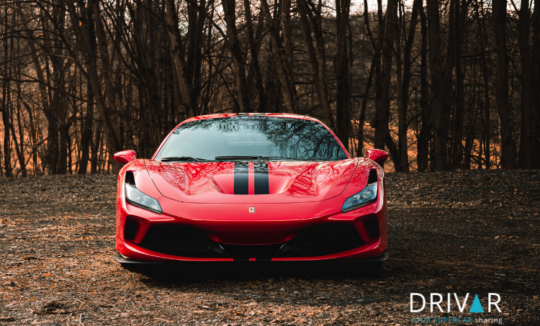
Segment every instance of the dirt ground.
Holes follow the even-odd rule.
[[[389,214],[389,259],[380,269],[361,273],[356,266],[341,265],[325,266],[210,265],[206,267],[186,265],[164,271],[142,274],[125,270],[113,260],[115,223],[114,201],[116,177],[108,175],[34,177],[14,180],[0,179],[0,324],[113,325],[262,325],[275,324],[298,325],[310,324],[319,325],[404,325],[422,322],[455,325],[466,318],[443,323],[445,317],[472,318],[469,324],[540,325],[539,274],[540,224],[540,173],[536,171],[481,171],[477,172],[387,174]],[[429,312],[429,294],[442,293],[444,300],[442,307],[446,311],[446,294],[456,292],[461,301],[469,292],[468,307],[460,313],[454,301],[450,312]],[[420,313],[410,313],[410,293],[422,293],[428,300],[428,307]],[[497,293],[502,297],[499,306],[502,312],[487,313],[487,293]],[[474,294],[478,296],[486,313],[468,313]]]

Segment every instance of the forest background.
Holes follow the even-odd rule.
[[[401,172],[470,169],[539,169],[540,162],[540,0],[426,0],[352,1],[348,0],[60,0],[38,1],[2,0],[0,7],[0,176],[9,177],[48,174],[110,173],[119,169],[111,155],[123,149],[135,149],[139,157],[150,158],[162,139],[179,123],[192,116],[216,113],[247,112],[282,112],[314,116],[328,125],[355,156],[361,156],[365,148],[381,148],[390,152],[391,164],[387,169]]]

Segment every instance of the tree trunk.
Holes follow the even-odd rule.
[[[468,13],[468,5],[467,0],[461,0],[461,10],[459,0],[455,0],[455,10],[453,19],[455,27],[455,58],[457,102],[455,106],[453,133],[453,144],[451,159],[452,167],[457,169],[462,167],[464,151],[463,144],[464,109],[465,105],[465,94],[464,79],[465,79],[461,60],[463,48],[463,39],[466,39],[465,34],[467,25],[466,20]]]
[[[359,118],[359,126],[357,134],[358,146],[357,153],[363,155],[364,141],[364,128],[366,116],[367,104],[369,94],[374,78],[378,78],[378,71],[380,71],[380,56],[383,43],[383,39],[381,36],[376,43],[370,28],[368,4],[367,0],[364,0],[364,26],[373,51],[373,55],[367,82],[363,95]],[[379,30],[379,35],[384,34],[384,26],[383,24]]]
[[[486,28],[484,20],[480,21],[479,9],[480,5],[476,4],[476,18],[479,24],[479,36],[478,38],[480,46],[482,50],[481,65],[483,81],[484,95],[484,102],[483,106],[484,112],[484,120],[483,131],[484,151],[486,170],[491,169],[491,160],[490,145],[491,147],[490,136],[491,132],[490,127],[490,122],[491,98],[489,92],[490,88],[489,81],[489,71],[487,66],[486,53],[486,49],[485,40],[487,37]],[[484,12],[482,17],[485,17]]]
[[[422,124],[418,140],[417,151],[417,159],[418,171],[422,172],[427,171],[428,167],[429,144],[431,125],[431,115],[428,97],[429,95],[429,89],[427,77],[427,68],[428,64],[427,55],[427,46],[428,42],[427,29],[427,21],[423,6],[420,9],[421,25],[421,49],[420,86],[421,125]]]
[[[10,109],[11,122],[10,126],[15,149],[20,168],[16,175],[20,172],[24,178],[27,176],[27,172],[24,151],[24,146],[25,142],[24,131],[21,113],[22,111],[22,103],[23,99],[21,87],[21,83],[16,83],[17,95],[15,103],[16,116],[18,128],[19,138],[17,141],[17,133],[15,132],[14,125],[15,124],[13,114]],[[17,49],[20,48],[20,38],[11,37],[10,40],[11,52],[10,54],[11,60],[20,60],[17,56]],[[13,65],[10,68],[10,75],[15,73],[15,78],[21,79],[21,64]],[[17,26],[19,18],[19,11],[14,11],[12,21],[14,26]],[[6,110],[8,107],[13,108],[13,103],[7,103]]]
[[[24,129],[22,123],[23,119],[21,115],[23,98],[22,97],[21,85],[20,82],[17,86],[17,117],[19,136],[19,144],[17,144],[17,140],[15,131],[13,127],[13,123],[11,124],[17,157],[19,161],[20,170],[22,177],[27,177],[27,171],[25,158],[24,151],[24,142],[25,144]],[[20,71],[20,66],[17,66],[17,75],[20,80]]]
[[[433,155],[431,158],[432,170],[442,171],[444,167],[444,161],[442,143],[443,108],[442,107],[441,90],[443,82],[441,45],[440,28],[439,5],[438,0],[427,2],[429,37],[429,51],[431,83],[432,88],[431,103],[433,142]]]
[[[94,117],[94,96],[93,91],[90,84],[87,84],[87,106],[86,114],[84,122],[84,129],[82,130],[81,141],[81,149],[82,153],[80,161],[79,166],[78,174],[86,174],[88,169],[89,155],[92,142],[93,121]]]
[[[119,92],[115,84],[113,71],[111,62],[109,58],[106,36],[101,18],[101,13],[99,5],[99,1],[93,5],[93,10],[95,22],[95,28],[97,39],[97,47],[101,61],[104,74],[105,85],[108,105],[109,108],[115,108],[115,110],[106,110],[103,108],[100,116],[103,122],[104,129],[106,136],[106,147],[109,153],[108,158],[113,167],[113,172],[118,172],[120,167],[113,159],[113,154],[121,150],[122,150],[122,136],[118,131],[117,126],[113,121],[113,117],[111,112],[124,112],[123,106]],[[99,89],[98,85],[91,85],[95,89]]]
[[[11,177],[14,175],[12,174],[11,159],[10,128],[10,123],[6,107],[4,106],[2,113],[4,128],[4,163],[5,173],[6,177]]]
[[[9,74],[10,70],[8,69],[9,61],[5,60],[2,70],[2,76],[4,80],[2,84],[2,101],[1,105],[2,119],[4,127],[4,137],[3,141],[4,151],[4,161],[5,177],[13,177],[11,162],[11,148],[10,137],[11,139],[10,130],[10,116],[8,107],[11,101],[10,98],[10,76]],[[2,18],[4,18],[3,24],[3,31],[7,36],[9,23],[8,6],[4,6],[4,13]],[[3,57],[7,59],[9,54],[8,49],[8,43],[5,39],[3,42]]]
[[[203,10],[206,6],[206,0],[194,1],[187,1],[188,11],[188,35],[187,54],[188,80],[191,86],[190,105],[194,115],[199,115],[199,106],[198,108],[201,90],[201,75],[202,51],[204,26],[206,19],[206,14]]]
[[[81,141],[81,149],[82,153],[79,165],[78,174],[86,174],[88,169],[88,165],[92,143],[94,112],[94,90],[89,80],[87,83],[86,115],[84,121],[84,129],[82,130]],[[95,62],[97,58],[97,45],[96,41],[94,20],[93,13],[93,1],[89,0],[85,11],[81,14],[86,15],[85,25],[87,36],[87,44],[88,50],[85,52],[89,62]],[[94,69],[95,67],[91,65],[87,65],[87,69]],[[101,92],[99,89],[97,92]]]
[[[48,135],[46,161],[46,171],[50,174],[55,174],[61,172],[59,168],[60,161],[59,132],[63,110],[64,102],[64,97],[62,93],[64,92],[64,70],[63,45],[60,39],[56,36],[51,35],[52,39],[48,47],[49,57],[52,68],[52,81],[54,87],[50,110],[46,115],[48,122]],[[53,24],[55,25],[57,35],[62,35],[65,21],[65,13],[62,1],[58,0],[53,6],[52,13]]]
[[[540,90],[540,0],[534,0],[534,4],[535,10],[531,22],[533,32],[532,53],[532,63],[531,61],[533,80],[533,90]],[[533,154],[533,160],[532,167],[536,169],[540,169],[540,97],[537,93],[534,97],[534,131]]]
[[[33,165],[33,175],[40,175],[41,173],[38,163],[37,150],[37,138],[36,123],[32,107],[25,102],[23,102],[28,114],[29,122],[29,127],[30,137],[32,145],[31,153]],[[0,158],[1,160],[1,153]]]
[[[95,132],[95,137],[91,145],[91,157],[90,161],[91,165],[90,171],[92,174],[97,173],[98,173],[99,164],[100,164],[98,156],[99,151],[102,145],[101,141],[101,137],[102,131],[100,127],[100,122],[98,121],[100,120],[96,121],[95,129],[94,134]]]
[[[61,119],[59,134],[60,138],[60,144],[59,148],[60,156],[59,154],[58,174],[67,174],[68,170],[68,161],[70,158],[69,153],[70,147],[68,134],[69,126],[66,125],[65,112],[62,112]],[[67,110],[64,106],[64,111]]]
[[[170,47],[177,78],[178,76],[179,92],[181,97],[182,105],[179,109],[180,120],[183,120],[193,115],[194,110],[190,107],[191,103],[191,86],[188,80],[187,73],[187,69],[185,61],[185,51],[179,29],[179,25],[177,13],[174,3],[174,0],[165,0],[166,27],[170,40]]]
[[[496,102],[500,122],[501,144],[501,164],[503,168],[512,169],[517,168],[517,154],[516,145],[513,138],[510,122],[509,107],[508,82],[508,63],[506,53],[506,12],[507,1],[503,0],[493,0],[493,6],[492,21],[496,45],[497,59],[496,57],[497,67]]]
[[[227,28],[227,40],[230,48],[233,61],[233,70],[236,84],[237,102],[238,103],[240,112],[250,112],[250,105],[246,88],[245,65],[243,55],[238,36],[236,25],[236,0],[222,0],[222,4]]]
[[[0,177],[3,177],[4,175],[4,170],[2,168],[2,162],[3,158],[2,151],[2,144],[0,144]]]
[[[476,110],[473,120],[471,123],[472,126],[469,129],[468,135],[466,135],[465,140],[464,154],[463,167],[465,169],[470,169],[471,165],[472,148],[474,143],[475,134],[475,130],[474,126],[476,125],[477,118],[480,111]]]
[[[4,126],[4,143],[3,141],[4,149],[4,161],[5,177],[12,177],[11,157],[10,130],[10,123],[8,113],[8,104],[9,82],[7,81],[3,83],[2,110],[2,118]],[[9,80],[6,75],[7,73],[7,69],[3,69],[4,71],[4,79]],[[3,42],[5,43],[5,51],[7,54],[7,42]],[[7,6],[6,5],[5,9],[7,13]],[[7,55],[3,56],[7,58]],[[5,17],[7,18],[7,14]]]
[[[451,94],[451,90],[443,88],[446,85],[443,70],[444,66],[441,51],[441,39],[439,9],[439,0],[427,1],[429,36],[429,52],[431,73],[432,85],[432,99],[431,103],[434,156],[432,160],[435,171],[443,171],[446,167],[446,145],[445,106],[444,97],[445,92]],[[455,0],[451,0],[451,9]],[[449,39],[449,47],[453,40]],[[449,57],[444,63],[449,63]],[[451,22],[450,26],[454,25]]]
[[[408,131],[407,113],[408,109],[409,93],[410,83],[412,76],[411,69],[412,63],[411,54],[414,42],[416,31],[416,26],[418,18],[419,9],[422,5],[422,0],[414,0],[413,6],[407,39],[405,44],[403,58],[403,75],[401,83],[401,96],[398,95],[398,105],[399,113],[398,111],[399,129],[399,146],[398,146],[401,157],[401,162],[402,164],[400,170],[404,172],[409,172],[408,153],[408,145],[407,141]],[[400,57],[401,50],[396,54]]]
[[[292,33],[293,29],[291,21],[291,0],[281,0],[281,18],[283,37],[284,49],[285,57],[292,61],[293,55],[293,37]],[[245,0],[243,1],[249,1]]]
[[[309,56],[313,78],[313,79],[317,92],[319,103],[325,116],[325,121],[330,128],[336,131],[336,128],[329,100],[326,79],[326,64],[324,47],[321,24],[321,7],[320,2],[314,17],[312,12],[308,5],[307,0],[298,0],[297,4],[303,28],[305,42]],[[312,30],[308,19],[308,15],[314,26],[314,30],[317,46],[317,53],[313,44],[312,34]]]
[[[533,130],[534,126],[533,111],[533,87],[532,89],[533,79],[531,65],[530,32],[531,21],[530,14],[529,0],[522,0],[519,12],[519,35],[518,40],[520,55],[522,77],[521,103],[521,129],[519,153],[519,167],[523,169],[532,169],[533,147]]]
[[[254,77],[258,95],[259,101],[259,105],[253,110],[256,112],[266,112],[266,96],[263,84],[262,76],[258,58],[258,48],[255,41],[251,13],[251,8],[249,0],[244,0],[244,4],[246,19],[246,23],[248,30],[249,45],[250,49],[251,59],[251,65]],[[259,19],[264,19],[262,15]],[[291,55],[292,58],[292,52]]]
[[[383,149],[386,143],[394,142],[391,138],[389,128],[390,102],[390,90],[393,52],[395,37],[395,26],[397,18],[397,0],[389,0],[387,10],[385,21],[385,31],[383,36],[382,59],[382,67],[379,79],[376,83],[376,97],[375,102],[376,110],[375,117],[371,123],[372,128],[375,128],[375,148]],[[392,154],[392,149],[396,146],[389,146],[390,155],[396,167],[401,165],[399,152],[397,150]]]
[[[446,52],[446,56],[443,63],[442,80],[442,87],[439,93],[441,100],[439,103],[441,115],[440,124],[440,136],[437,148],[439,148],[442,164],[442,169],[446,170],[451,167],[449,158],[451,154],[448,147],[449,139],[449,128],[450,114],[452,111],[453,87],[453,71],[455,66],[456,46],[456,20],[454,19],[456,14],[459,0],[451,0],[448,17],[450,17],[448,27],[448,38]],[[437,145],[436,141],[433,142]]]
[[[408,166],[408,162],[402,162],[403,154],[402,150],[404,150],[407,157],[407,136],[406,132],[402,135],[406,128],[407,123],[406,115],[406,111],[404,111],[403,102],[403,62],[401,54],[402,36],[405,32],[402,4],[402,0],[398,0],[397,9],[398,14],[396,18],[395,29],[394,54],[395,60],[396,84],[395,82],[396,92],[396,98],[398,122],[398,144],[396,145],[399,157],[400,157],[400,165],[395,167],[395,172],[404,172],[404,165]],[[400,145],[403,140],[404,146]]]
[[[335,69],[335,74],[337,91],[336,106],[336,134],[347,149],[349,146],[349,137],[351,122],[350,113],[351,109],[350,105],[351,101],[351,96],[349,80],[349,67],[347,45],[347,29],[349,17],[350,4],[350,0],[336,0],[336,46]]]
[[[272,17],[266,0],[261,0],[262,10],[270,30],[269,30],[271,46],[271,50],[281,88],[281,91],[287,113],[296,113],[298,110],[296,89],[293,81],[292,72],[292,68],[289,63],[289,59],[285,55],[285,51],[280,42],[277,28]],[[275,97],[276,101],[279,97]]]

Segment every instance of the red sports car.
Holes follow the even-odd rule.
[[[118,175],[116,215],[116,260],[121,264],[184,261],[358,261],[379,263],[387,259],[387,214],[384,172],[379,164],[388,159],[388,154],[380,150],[368,150],[365,158],[352,158],[333,132],[321,122],[311,117],[287,114],[254,114],[225,114],[201,116],[185,120],[168,135],[151,159],[137,159],[134,151],[128,150],[115,154],[115,160],[125,165]]]

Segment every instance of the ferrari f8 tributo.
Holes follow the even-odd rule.
[[[194,117],[184,121],[167,136],[151,159],[136,159],[135,151],[127,150],[115,154],[115,160],[124,165],[118,176],[116,207],[116,260],[123,264],[147,262],[198,261],[344,261],[382,262],[387,259],[387,215],[384,172],[379,164],[389,158],[386,152],[374,149],[368,150],[365,158],[352,158],[333,132],[321,122],[311,117],[287,114],[223,114]]]

